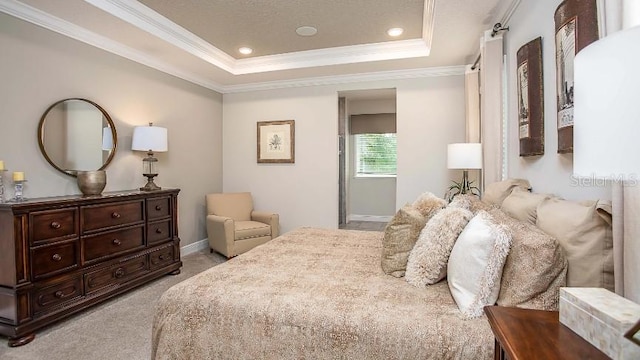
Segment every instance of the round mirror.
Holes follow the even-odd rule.
[[[38,140],[40,149],[46,159],[55,169],[75,177],[78,171],[103,170],[113,159],[117,145],[117,134],[113,121],[105,110],[97,104],[89,100],[78,98],[71,98],[59,101],[51,105],[44,113],[40,120],[38,131]]]

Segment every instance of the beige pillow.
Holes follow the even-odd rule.
[[[545,200],[537,207],[537,226],[544,231],[557,239],[565,250],[569,264],[567,278],[567,286],[578,287],[603,287],[609,290],[614,291],[613,262],[613,241],[611,223],[611,205],[607,202],[594,201],[576,202],[555,198]]]
[[[382,242],[383,247],[381,261],[382,268],[385,273],[397,277],[403,277],[405,272],[409,254],[416,242],[420,232],[427,222],[427,218],[421,214],[418,210],[407,204],[398,211],[387,225],[384,232],[384,236]]]
[[[439,282],[446,277],[447,264],[450,254],[456,240],[467,224],[473,216],[470,211],[462,208],[448,207],[440,211],[431,218],[421,232],[417,241],[408,259],[405,277],[407,281],[414,286],[421,287]]]
[[[444,199],[440,198],[433,194],[429,192],[425,192],[418,197],[414,202],[412,206],[420,212],[425,217],[429,218],[442,208],[446,207],[447,203]]]
[[[491,209],[490,213],[496,221],[508,227],[512,235],[512,246],[504,267],[501,282],[501,288],[497,303],[501,306],[529,308],[543,310],[558,310],[559,288],[566,285],[566,274],[568,265],[564,251],[557,240],[531,224],[514,219],[500,209]]]
[[[503,181],[493,183],[486,186],[484,193],[482,197],[482,201],[489,204],[494,204],[500,206],[506,197],[511,193],[514,188],[519,187],[527,191],[531,187],[528,181],[524,179],[508,179]]]
[[[507,214],[519,220],[527,222],[535,225],[537,216],[537,207],[543,200],[553,197],[548,194],[542,194],[532,193],[517,186],[503,201],[501,207]]]
[[[496,304],[500,290],[500,280],[502,275],[503,267],[511,245],[511,236],[506,227],[495,222],[486,211],[480,211],[468,224],[455,243],[449,259],[447,271],[449,288],[456,303],[465,318],[474,318],[482,315],[484,306]]]
[[[457,194],[448,206],[449,207],[455,207],[462,208],[466,209],[470,211],[475,215],[481,210],[487,211],[495,206],[481,201],[479,197],[475,195],[469,194]]]

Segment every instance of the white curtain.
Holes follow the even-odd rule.
[[[475,70],[468,66],[465,73],[465,91],[466,105],[465,109],[466,119],[466,142],[472,143],[476,143],[480,142],[480,105],[479,70],[476,68]]]
[[[489,184],[502,180],[503,149],[503,118],[503,95],[502,91],[503,81],[503,39],[501,34],[491,38],[491,31],[486,31],[481,41],[480,101],[481,123],[481,140],[483,148],[483,184]]]

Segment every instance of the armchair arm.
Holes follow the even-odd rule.
[[[234,256],[228,254],[234,254],[233,248],[234,250],[235,230],[234,221],[232,218],[215,215],[208,215],[206,219],[207,231],[209,241],[211,248],[213,248],[224,253],[226,249],[225,255],[230,256]]]
[[[261,222],[267,224],[271,226],[271,231],[272,239],[279,236],[279,214],[272,213],[259,211],[252,211],[251,215],[251,219],[254,221]]]

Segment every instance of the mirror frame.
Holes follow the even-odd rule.
[[[107,112],[98,104],[90,100],[82,98],[68,98],[58,101],[49,106],[40,119],[38,127],[38,144],[41,152],[47,162],[57,170],[69,176],[77,177],[77,172],[82,170],[65,170],[61,168],[53,162],[46,152],[44,145],[44,131],[45,121],[48,114],[56,105],[72,100],[77,100],[86,102],[96,107],[102,114],[111,129],[113,140],[113,148],[107,159],[99,169],[89,169],[92,170],[103,170],[110,164],[114,157],[117,147],[117,133],[115,125]]]

